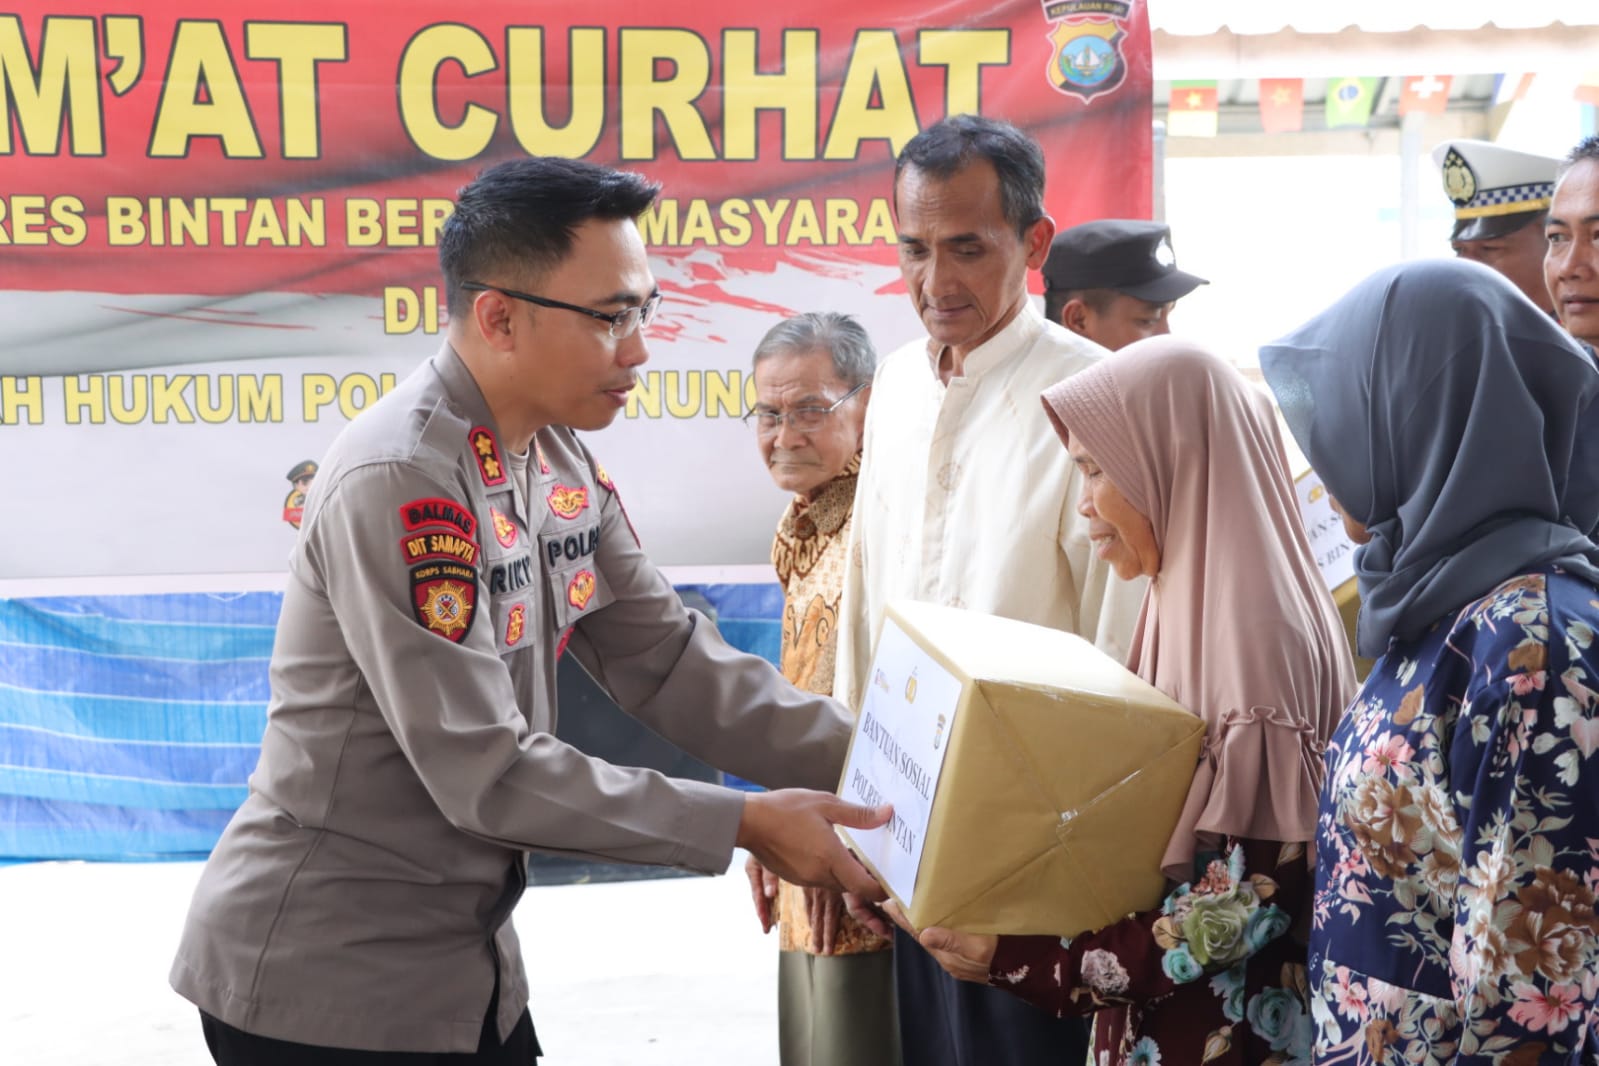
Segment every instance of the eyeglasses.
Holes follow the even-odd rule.
[[[754,427],[757,433],[764,435],[775,435],[785,420],[798,433],[811,433],[822,429],[829,417],[849,399],[869,386],[870,382],[861,382],[828,407],[801,407],[785,412],[752,408],[741,417],[743,422]]]
[[[617,312],[606,312],[495,286],[474,282],[462,282],[461,290],[478,292],[491,291],[546,308],[561,309],[577,312],[608,323],[610,336],[616,339],[625,339],[641,328],[649,326],[655,317],[662,300],[662,295],[657,289],[641,305],[627,307]]]

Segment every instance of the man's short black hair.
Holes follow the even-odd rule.
[[[1061,314],[1067,303],[1074,299],[1079,300],[1097,314],[1105,313],[1119,294],[1115,289],[1101,288],[1073,290],[1045,289],[1044,298],[1046,320],[1062,325]]]
[[[1599,135],[1583,138],[1561,162],[1557,171],[1557,178],[1562,177],[1575,165],[1584,161],[1592,161],[1599,162]]]
[[[502,273],[513,270],[518,284],[527,284],[557,265],[570,253],[576,228],[590,219],[613,220],[635,219],[653,203],[660,187],[639,175],[577,160],[548,157],[527,157],[499,163],[484,170],[459,192],[454,212],[445,222],[439,242],[439,260],[445,283],[448,309],[452,316],[469,314],[471,294],[459,288],[464,281],[507,283]]]
[[[1021,238],[1044,214],[1045,160],[1039,145],[1028,135],[1007,121],[974,115],[958,115],[944,119],[916,135],[902,149],[895,163],[894,188],[897,210],[897,192],[900,175],[909,165],[940,180],[947,180],[979,158],[988,161],[998,174],[1003,215]]]

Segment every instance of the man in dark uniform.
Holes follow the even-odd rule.
[[[1554,307],[1544,280],[1543,268],[1546,246],[1544,227],[1553,192],[1558,159],[1508,149],[1491,142],[1463,139],[1441,143],[1432,154],[1442,173],[1444,190],[1455,206],[1455,221],[1450,240],[1456,256],[1480,262],[1502,274],[1544,311],[1554,316]]]
[[[661,302],[635,221],[657,192],[640,177],[574,161],[530,157],[490,168],[462,191],[439,245],[451,316],[447,345],[339,436],[324,459],[293,555],[272,660],[268,724],[248,797],[229,825],[200,878],[170,980],[200,1011],[207,1041],[218,1064],[414,1063],[419,1060],[527,1065],[540,1052],[526,1004],[528,987],[510,914],[526,885],[529,849],[717,873],[740,845],[788,881],[883,895],[835,836],[833,824],[882,825],[889,813],[850,806],[825,791],[835,784],[850,735],[850,716],[835,700],[797,691],[763,660],[734,651],[682,601],[639,549],[613,482],[572,430],[598,430],[616,419],[647,355],[642,332]],[[705,761],[780,790],[755,795],[594,760],[556,738],[556,660],[571,653],[624,711]]]
[[[1177,301],[1208,281],[1178,269],[1168,226],[1154,221],[1110,219],[1083,223],[1063,231],[1055,237],[1044,265],[1045,317],[1113,352],[1140,339],[1170,333],[1169,315]]]

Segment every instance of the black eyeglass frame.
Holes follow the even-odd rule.
[[[617,312],[605,312],[594,309],[488,284],[470,281],[461,283],[460,288],[464,291],[479,292],[494,292],[542,307],[567,310],[583,314],[607,323],[612,339],[623,339],[648,326],[655,317],[663,298],[659,289],[651,293],[642,304],[625,308]],[[635,323],[632,327],[619,330],[631,317]]]
[[[867,380],[858,384],[827,407],[800,407],[786,412],[764,411],[752,406],[740,419],[747,426],[753,424],[758,432],[764,431],[773,432],[779,431],[782,425],[796,414],[803,412],[824,418],[832,415],[847,401],[871,385],[871,381]]]

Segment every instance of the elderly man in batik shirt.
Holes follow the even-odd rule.
[[[784,676],[801,689],[828,695],[834,680],[837,624],[866,407],[877,355],[862,325],[844,314],[812,312],[790,318],[773,327],[754,351],[757,402],[745,419],[753,426],[761,456],[777,485],[796,494],[779,522],[771,558],[784,591],[781,666]],[[780,1049],[782,1066],[892,1066],[899,1061],[890,943],[850,919],[837,895],[782,883],[752,860],[749,869],[756,908],[764,930],[779,926],[780,947],[779,986]]]

